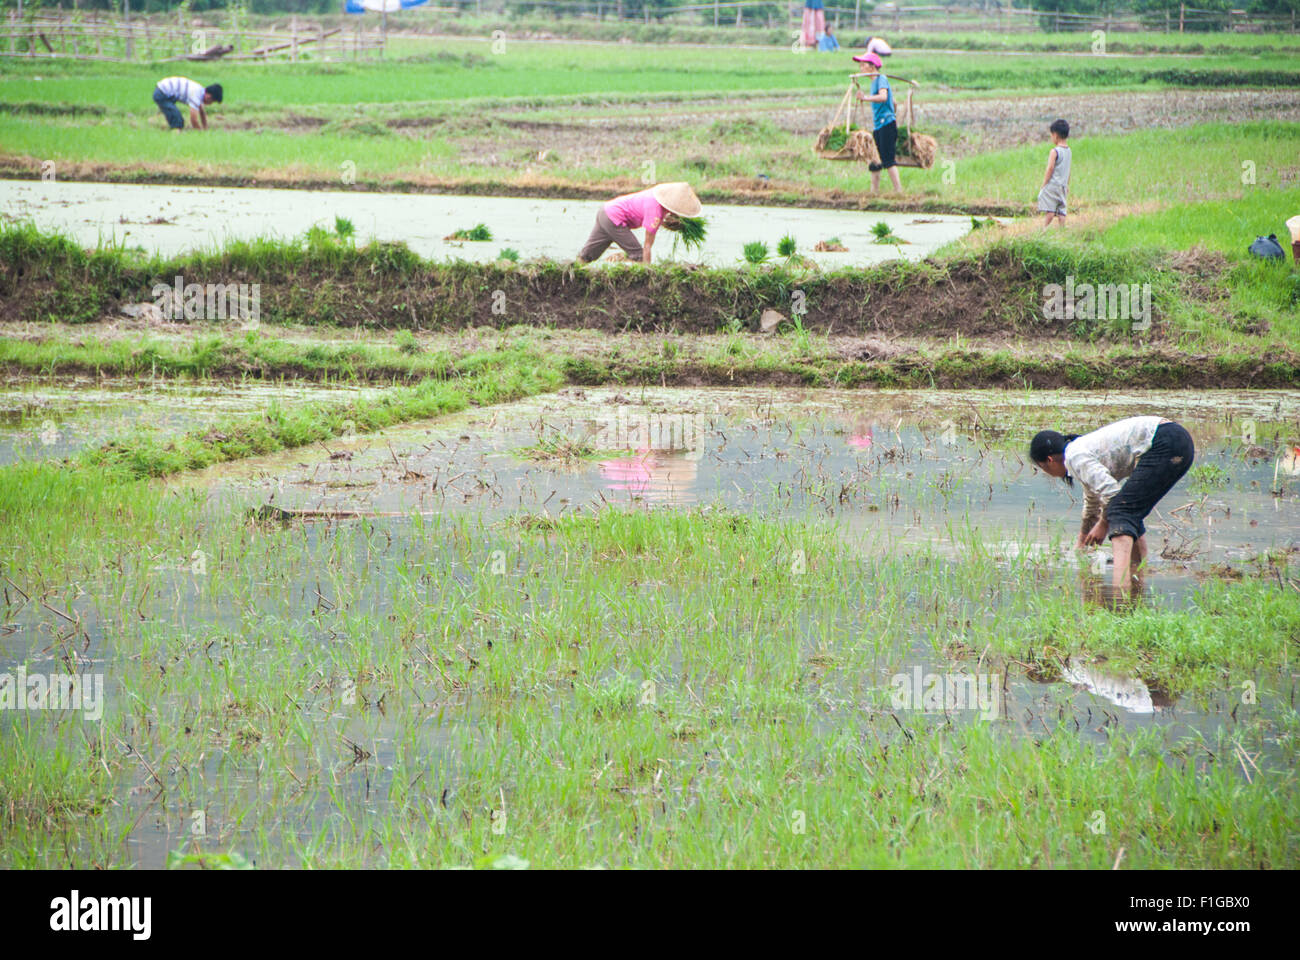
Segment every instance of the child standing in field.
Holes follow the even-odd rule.
[[[1071,164],[1071,152],[1067,142],[1069,135],[1069,123],[1062,118],[1052,123],[1049,129],[1054,146],[1049,154],[1043,185],[1038,197],[1038,210],[1046,213],[1044,227],[1050,226],[1055,218],[1059,226],[1064,226],[1067,213],[1066,206]]]

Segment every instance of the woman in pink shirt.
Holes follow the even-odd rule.
[[[579,256],[581,262],[591,262],[600,257],[612,243],[617,243],[630,260],[650,264],[655,236],[660,226],[672,230],[680,228],[680,217],[698,217],[703,207],[689,184],[682,182],[660,184],[636,193],[619,196],[607,202],[597,214],[596,223]],[[644,247],[631,231],[636,228],[645,228]]]

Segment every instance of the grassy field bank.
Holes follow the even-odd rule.
[[[488,42],[440,38],[405,60],[355,64],[215,64],[202,67],[223,80],[228,99],[215,113],[214,129],[200,137],[169,137],[149,94],[162,66],[5,62],[0,68],[0,174],[37,177],[47,161],[62,178],[518,193],[594,196],[635,188],[651,163],[657,179],[689,179],[706,199],[1010,213],[1028,211],[1043,162],[1046,119],[1028,130],[1029,117],[1063,113],[1075,122],[1078,157],[1071,197],[1078,210],[1155,200],[1181,201],[1242,195],[1242,161],[1255,164],[1255,186],[1293,186],[1299,136],[1294,105],[1272,97],[1300,87],[1300,74],[1290,53],[1231,53],[1193,58],[1159,54],[1120,58],[1053,55],[1010,57],[918,52],[891,64],[900,74],[920,78],[921,118],[941,142],[941,162],[930,171],[905,171],[905,197],[870,198],[865,167],[816,160],[810,146],[842,93],[847,59],[745,49],[519,42],[494,55]],[[1206,98],[1203,114],[1176,96],[1193,94]],[[1173,93],[1164,115],[1152,93]],[[1053,106],[1050,101],[1081,94],[1084,98]]]

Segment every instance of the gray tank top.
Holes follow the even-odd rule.
[[[1071,151],[1067,145],[1060,145],[1054,148],[1056,152],[1056,162],[1048,185],[1056,185],[1064,192],[1068,187],[1071,162]]]

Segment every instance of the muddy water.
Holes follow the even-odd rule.
[[[39,381],[10,381],[0,388],[0,466],[20,460],[59,459],[127,433],[145,431],[168,434],[209,426],[227,416],[263,409],[270,403],[299,404],[321,400],[340,401],[353,396],[372,393],[374,388],[333,387],[316,384],[240,384],[178,381],[169,378],[151,382],[99,379],[71,380],[61,377],[55,385]]]
[[[926,545],[944,554],[964,549],[972,530],[994,556],[1059,565],[1078,563],[1072,545],[1081,511],[1080,494],[1027,465],[1024,452],[1031,434],[1047,426],[1081,433],[1123,416],[1152,412],[1181,420],[1198,440],[1197,465],[1148,520],[1153,583],[1191,579],[1215,564],[1236,563],[1270,550],[1300,548],[1300,467],[1285,455],[1300,434],[1300,392],[1151,393],[1136,395],[883,392],[676,390],[615,391],[579,390],[343,441],[321,448],[223,466],[183,481],[211,486],[222,503],[324,513],[397,515],[465,510],[495,521],[520,513],[555,516],[618,504],[720,507],[772,516],[833,516],[849,542]],[[1105,549],[1086,561],[1100,570],[1107,561]]]
[[[1157,412],[1180,419],[1198,440],[1198,465],[1213,465],[1227,478],[1207,486],[1183,481],[1150,524],[1153,549],[1168,541],[1178,557],[1157,562],[1149,603],[1178,604],[1208,567],[1300,540],[1300,477],[1278,467],[1283,494],[1271,496],[1277,454],[1300,433],[1300,392],[1141,395],[683,390],[571,390],[523,402],[200,473],[177,482],[209,491],[214,511],[277,503],[281,508],[380,512],[372,539],[347,520],[297,526],[294,583],[271,590],[258,587],[258,571],[240,573],[252,584],[244,597],[265,621],[299,628],[322,647],[338,641],[312,560],[339,540],[355,552],[360,584],[351,604],[380,620],[389,612],[413,510],[439,515],[461,511],[493,521],[518,513],[559,515],[621,502],[653,509],[731,508],[770,516],[832,516],[848,542],[877,547],[883,542],[955,557],[970,546],[962,530],[973,529],[986,549],[1007,559],[1009,585],[1015,586],[1014,556],[1027,553],[1046,565],[1068,563],[1078,505],[1063,485],[1035,474],[1022,461],[1025,438],[1043,424],[1083,431],[1125,414]],[[1116,728],[1206,738],[1251,718],[1268,723],[1288,697],[1289,677],[1261,676],[1259,707],[1240,715],[1229,691],[1173,698],[1148,678],[1112,673],[1100,664],[1070,662],[1058,676],[1007,675],[985,690],[987,713],[1015,735],[1038,737],[1062,723],[1088,742],[1104,743]],[[374,810],[393,785],[414,713],[420,716],[418,746],[440,783],[454,786],[465,766],[463,753],[492,722],[492,706],[415,685],[387,707],[338,714],[332,694],[303,695],[302,716],[315,731],[300,753],[321,763],[351,805]],[[978,668],[937,655],[932,639],[919,629],[867,676],[835,676],[822,684],[827,729],[882,717],[899,676],[910,690]],[[186,570],[160,560],[140,615],[150,634],[185,636],[177,657],[205,656],[211,640],[245,635],[249,622]],[[102,616],[92,583],[59,602],[81,622],[87,641],[78,656],[86,668],[105,671],[109,706],[123,700],[113,665],[123,654],[113,639],[123,628]],[[49,635],[51,617],[35,605],[13,603],[6,618],[0,672],[26,662],[32,672],[59,669]],[[214,792],[206,810],[214,823],[223,820],[224,804],[257,799],[257,775],[230,749],[214,751],[202,761],[205,781],[232,784]],[[143,815],[127,842],[136,863],[157,868],[181,841],[175,817]],[[312,824],[244,824],[301,839],[338,814],[336,805],[322,796]],[[871,612],[852,602],[843,609],[845,636],[866,635]],[[938,709],[919,722],[977,723],[980,711]],[[441,599],[453,603],[463,561],[447,577],[431,568]],[[342,736],[371,754],[354,765],[336,749]],[[147,815],[147,794],[120,799]],[[455,555],[433,536],[432,549]]]
[[[65,232],[86,247],[110,241],[167,255],[260,237],[292,238],[317,225],[333,231],[335,216],[352,220],[359,240],[401,240],[427,259],[495,260],[502,248],[515,248],[524,259],[536,257],[572,260],[585,243],[600,205],[592,201],[361,193],[357,192],[184,187],[0,180],[0,208],[16,220],[32,219],[41,229]],[[775,257],[777,241],[787,233],[795,237],[800,252],[827,267],[875,263],[896,258],[921,259],[970,230],[969,217],[710,205],[704,211],[709,221],[709,239],[701,255],[672,252],[671,234],[664,234],[655,247],[657,262],[667,258],[723,266],[741,263],[744,243],[763,240]],[[494,235],[491,242],[456,242],[443,239],[455,230],[485,223]],[[905,244],[877,244],[870,228],[883,220]],[[848,252],[816,253],[812,247],[837,236]]]

